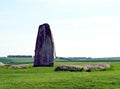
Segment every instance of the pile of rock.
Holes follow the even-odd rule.
[[[70,65],[62,65],[58,66],[55,70],[56,71],[82,71],[83,67],[82,66]]]
[[[1,62],[0,63],[0,67],[5,66],[5,64]]]
[[[55,71],[85,71],[89,72],[93,69],[94,70],[105,70],[111,67],[110,66],[109,64],[89,64],[87,65],[80,66],[78,65],[61,65],[57,67],[56,67]]]
[[[12,68],[15,69],[26,68],[30,66],[27,64],[20,64],[18,65],[13,65],[8,68]]]
[[[83,65],[83,69],[86,71],[91,71],[91,69],[100,70],[104,70],[110,68],[110,65],[108,64],[89,64],[84,66]]]

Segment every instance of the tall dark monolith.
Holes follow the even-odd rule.
[[[49,24],[45,23],[45,24],[40,25],[38,29],[38,33],[36,41],[35,53],[34,60],[34,67],[45,66],[54,66],[55,52],[54,43],[53,38]]]

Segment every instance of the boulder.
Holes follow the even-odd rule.
[[[55,50],[53,38],[51,30],[49,24],[45,23],[45,24],[40,25],[38,29],[38,33],[36,41],[35,51],[34,62],[34,67],[45,66],[54,66],[55,52]]]
[[[84,68],[85,71],[90,71],[91,69],[100,70],[104,70],[110,68],[110,65],[108,64],[87,64],[89,65],[85,65]]]
[[[110,65],[108,64],[91,64],[81,65],[83,66],[79,65],[71,65],[65,64],[63,65],[57,66],[55,70],[56,71],[82,71],[91,72],[93,70],[99,70],[97,71],[105,70],[110,68]]]
[[[13,65],[8,68],[18,69],[22,68],[26,68],[30,65],[26,64],[21,64],[17,65]]]
[[[67,65],[63,64],[65,65],[61,65],[57,67],[56,67],[55,71],[82,71],[83,70],[83,66],[73,65]]]
[[[5,66],[5,64],[1,62],[0,63],[0,67]]]

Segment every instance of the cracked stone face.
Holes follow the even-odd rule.
[[[54,43],[53,38],[49,24],[45,23],[45,24],[40,25],[38,29],[38,33],[36,41],[35,51],[34,62],[34,67],[43,66],[53,66],[54,65],[55,53]]]

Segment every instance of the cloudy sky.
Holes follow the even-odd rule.
[[[70,56],[89,57],[107,57],[120,56],[120,40],[119,42],[120,36],[120,0],[1,0],[0,3],[0,56],[15,55],[24,55],[22,54],[30,55],[34,55],[35,43],[39,25],[45,23],[49,23],[52,31],[55,43],[56,51],[57,56],[62,56],[66,57]]]

